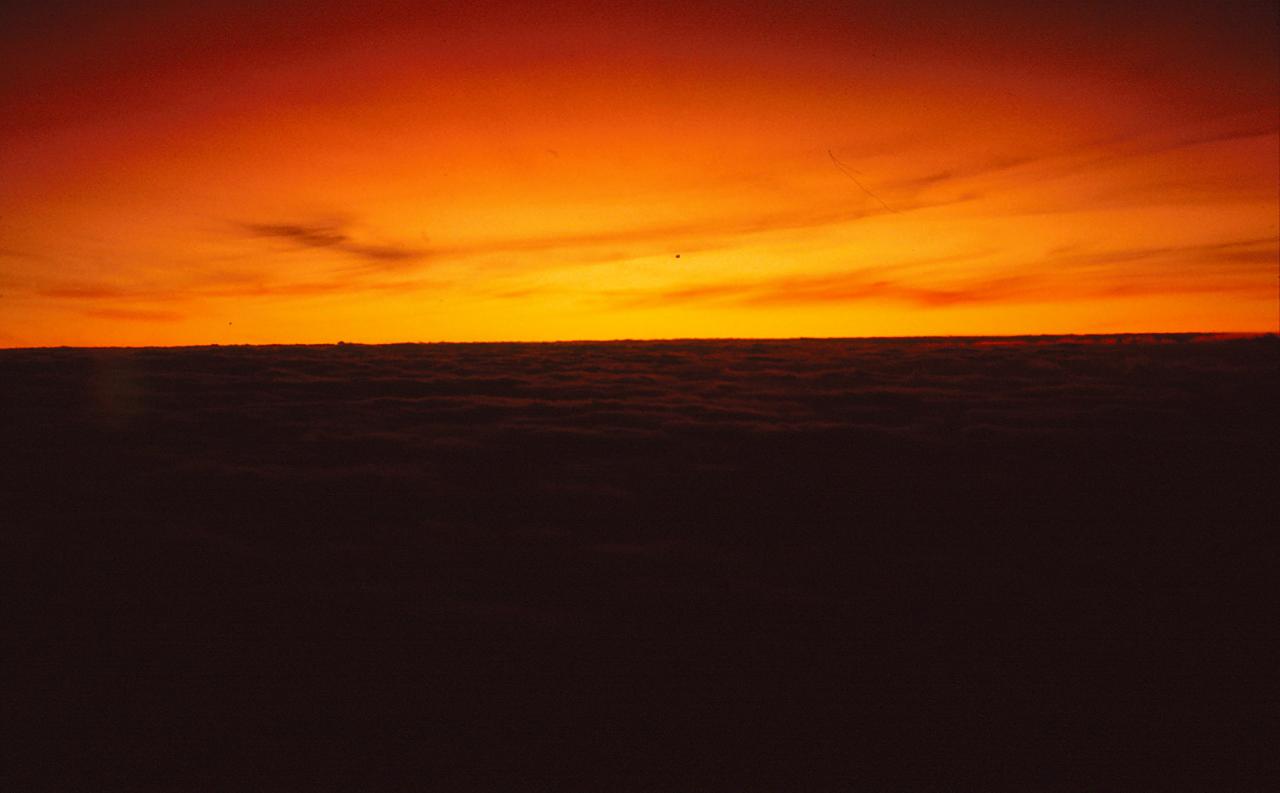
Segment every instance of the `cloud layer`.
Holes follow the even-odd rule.
[[[1241,665],[1271,622],[1275,543],[1276,338],[1131,337],[269,347],[0,351],[0,492],[15,630],[8,715],[30,725],[10,746],[17,772],[64,789],[126,769],[138,788],[172,789],[176,780],[239,779],[361,778],[377,755],[381,780],[433,778],[454,789],[525,787],[531,779],[562,779],[569,755],[577,778],[610,788],[739,790],[801,779],[814,788],[886,765],[892,778],[955,779],[999,745],[998,776],[1037,786],[1066,743],[1106,750],[1119,734],[1165,746],[1192,732],[1200,751],[1239,749],[1212,716],[1256,693]],[[1057,713],[1052,730],[1026,727]]]

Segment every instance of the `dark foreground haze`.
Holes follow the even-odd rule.
[[[961,340],[654,342],[0,351],[0,507],[11,648],[5,687],[10,790],[780,790],[1147,789],[1152,779],[1258,779],[1266,743],[1253,726],[1276,706],[1259,688],[1277,565],[1277,339],[1169,336]]]

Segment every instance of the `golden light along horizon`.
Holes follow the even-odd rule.
[[[376,14],[326,5],[300,23],[288,3],[273,10],[179,5],[69,29],[40,44],[32,31],[66,30],[69,19],[33,17],[5,38],[7,64],[22,76],[0,95],[0,346],[1276,331],[1280,115],[1274,41],[1229,18],[1208,28],[1188,10],[1127,36],[1125,9],[1044,19],[997,6],[957,21],[940,4],[908,26],[901,10],[659,4],[650,13],[582,5],[452,11],[375,3]]]

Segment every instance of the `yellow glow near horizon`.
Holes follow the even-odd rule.
[[[624,36],[604,23],[489,34],[484,19],[458,22],[455,50],[423,48],[433,23],[424,16],[357,30],[329,49],[282,49],[260,41],[214,57],[163,49],[136,69],[79,75],[79,81],[5,95],[5,110],[26,115],[0,133],[0,346],[442,340],[901,335],[1277,329],[1278,146],[1274,76],[1209,59],[1209,73],[1239,80],[1235,93],[1216,92],[1190,67],[1147,84],[1102,56],[1087,69],[1060,50],[1010,65],[998,36],[949,52],[910,40],[883,53],[827,34],[817,19],[786,22],[776,42],[764,21],[704,35],[673,9]]]

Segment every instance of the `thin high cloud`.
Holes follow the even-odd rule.
[[[207,280],[184,286],[157,284],[109,284],[98,281],[48,280],[31,290],[42,297],[70,301],[110,300],[143,302],[219,298],[303,297],[350,293],[393,292],[429,288],[452,288],[455,283],[405,275],[404,271],[427,260],[459,262],[482,257],[511,256],[514,264],[521,255],[556,252],[580,265],[583,254],[591,261],[612,261],[642,255],[632,245],[649,252],[668,249],[680,251],[711,250],[732,246],[744,235],[835,226],[885,213],[881,210],[829,206],[820,209],[718,217],[689,222],[609,229],[590,233],[501,238],[454,246],[427,249],[401,245],[373,244],[358,241],[343,222],[237,223],[237,228],[251,239],[284,240],[296,250],[335,251],[359,260],[359,266],[329,271],[300,280],[285,280],[267,275],[208,276]],[[909,204],[903,212],[925,207]]]
[[[427,249],[392,245],[372,245],[356,242],[343,224],[330,223],[239,224],[253,238],[283,239],[302,249],[331,249],[395,269],[400,264],[413,264],[429,258],[435,261],[462,261],[475,258],[559,252],[571,256],[575,252],[607,252],[599,259],[613,261],[665,250],[687,251],[721,249],[739,244],[744,236],[831,227],[889,214],[890,210],[877,206],[855,206],[855,202],[840,202],[793,210],[713,216],[687,221],[606,228],[598,231],[484,239]],[[967,195],[961,199],[927,202],[906,200],[892,210],[897,214],[943,206],[974,198]]]
[[[1052,178],[1095,168],[1105,167],[1126,160],[1200,147],[1280,135],[1280,126],[1271,113],[1262,114],[1252,113],[1226,116],[1185,124],[1148,129],[1086,140],[1059,150],[1037,155],[1011,154],[968,165],[958,165],[921,174],[886,180],[878,188],[891,194],[901,190],[911,194],[941,186],[960,184],[972,180],[1024,177],[1033,174],[1038,178]]]
[[[628,309],[677,304],[734,305],[759,308],[880,301],[898,302],[925,308],[1123,295],[1256,291],[1260,269],[1280,261],[1277,238],[1261,237],[1211,243],[1092,251],[1074,247],[1061,248],[1027,264],[988,268],[986,275],[947,278],[947,270],[961,270],[996,255],[989,249],[830,273],[798,274],[748,280],[705,281],[648,290],[614,290],[598,295],[611,305]],[[224,298],[303,298],[348,293],[400,293],[418,290],[457,290],[461,285],[448,279],[390,278],[341,275],[298,281],[275,281],[245,277],[221,279],[185,288],[65,282],[37,290],[44,297],[73,301],[107,301],[144,304]],[[548,248],[592,247],[604,240],[658,240],[673,236],[649,229],[538,240]],[[163,321],[167,312],[129,306],[101,309],[95,317]],[[542,287],[525,287],[511,291],[488,292],[488,297],[519,299],[548,292]],[[529,240],[493,244],[480,249],[488,252],[519,249],[526,243],[536,250],[543,249]],[[771,229],[792,227],[773,216],[758,227]],[[315,227],[306,229],[320,248],[335,242],[321,237]],[[842,215],[827,222],[848,222],[850,215]],[[739,227],[752,221],[737,219]]]
[[[887,206],[851,200],[796,209],[703,218],[685,221],[607,228],[587,232],[484,239],[430,247],[362,239],[348,220],[300,219],[283,222],[242,222],[237,227],[251,238],[284,241],[297,250],[333,251],[354,260],[354,265],[307,284],[259,285],[252,293],[296,294],[378,290],[380,273],[409,269],[428,261],[462,263],[472,259],[487,258],[486,267],[506,265],[522,269],[524,256],[557,252],[562,263],[578,264],[619,260],[671,251],[715,250],[736,246],[745,236],[831,227],[888,214]],[[956,186],[986,177],[999,177],[1029,168],[1045,176],[1102,166],[1120,159],[1277,133],[1275,120],[1254,115],[1234,115],[1172,128],[1158,129],[1090,141],[1044,156],[1023,156],[1012,153],[972,167],[958,166],[885,181],[875,189],[884,191],[898,214],[982,199],[982,194],[970,190],[961,195],[927,198],[922,194],[936,187]],[[921,291],[911,300],[924,306],[966,301],[965,292],[947,289]]]
[[[424,263],[449,263],[521,271],[553,253],[556,267],[615,261],[673,251],[701,251],[731,248],[748,236],[834,227],[889,214],[882,206],[851,200],[793,209],[717,216],[674,222],[607,228],[587,232],[484,239],[441,246],[410,245],[368,232],[342,214],[330,218],[302,217],[234,223],[239,235],[247,240],[275,241],[278,253],[331,252],[350,265],[333,265],[297,280],[265,272],[227,279],[216,276],[185,286],[104,284],[100,282],[47,282],[35,292],[44,297],[74,301],[105,300],[129,302],[217,298],[301,297],[442,288],[438,281],[411,277]],[[685,283],[651,293],[606,296],[627,305],[648,305],[665,302],[721,301],[757,306],[884,299],[925,307],[1017,300],[1061,281],[1050,274],[1023,271],[984,280],[938,284],[904,276],[869,275],[864,269],[852,274],[800,274],[752,282]],[[1181,127],[1097,140],[1041,157],[1002,156],[972,168],[957,166],[879,183],[900,214],[981,199],[975,192],[929,199],[926,191],[1030,168],[1041,173],[1066,173],[1076,168],[1101,166],[1114,159],[1276,133],[1274,120],[1236,116]],[[1050,257],[1056,267],[1088,268],[1125,262],[1216,255],[1218,261],[1235,261],[1243,266],[1265,264],[1274,258],[1274,247],[1237,248],[1229,250],[1145,249]],[[1185,291],[1189,285],[1182,279],[1162,291]],[[1109,290],[1136,288],[1115,277]],[[469,290],[465,284],[453,283],[443,288]]]
[[[604,248],[630,244],[651,246],[656,244],[669,248],[691,243],[707,244],[717,240],[724,240],[724,245],[736,244],[740,237],[746,235],[819,228],[844,224],[889,213],[880,207],[866,208],[844,204],[804,210],[714,217],[694,221],[615,228],[590,233],[495,239],[453,249],[453,255],[519,254],[574,249]],[[905,212],[939,205],[910,203],[897,211]]]
[[[1056,252],[1048,258],[1059,267],[1076,265],[1091,266],[1103,263],[1179,262],[1212,265],[1263,265],[1280,263],[1280,237],[1257,237],[1222,242],[1176,246],[1157,246],[1128,248],[1098,252],[1080,252],[1069,250]]]
[[[336,223],[295,223],[240,223],[241,229],[253,237],[284,240],[301,249],[328,249],[344,254],[376,267],[396,267],[420,261],[433,254],[431,250],[399,244],[358,242],[350,233],[345,225]]]
[[[46,298],[74,301],[165,302],[228,298],[315,297],[335,294],[369,292],[400,292],[433,286],[439,288],[447,285],[442,282],[417,279],[373,280],[355,281],[342,279],[278,282],[249,279],[217,280],[190,287],[171,287],[141,285],[126,287],[90,282],[55,284],[35,290],[35,294]],[[133,309],[121,309],[121,318],[141,318],[142,313]],[[131,317],[125,314],[138,314]]]
[[[1275,285],[1258,277],[1260,266],[1280,262],[1276,238],[1252,238],[1208,244],[1123,249],[1112,251],[1059,251],[1030,267],[1003,267],[983,276],[949,280],[904,276],[912,267],[947,263],[947,259],[920,261],[887,268],[865,268],[835,273],[786,276],[751,280],[710,282],[645,291],[617,292],[610,297],[618,305],[630,308],[677,304],[727,304],[762,307],[849,303],[875,300],[901,302],[924,308],[940,308],[964,305],[1095,298],[1104,296],[1231,292],[1260,292]],[[978,258],[979,254],[949,258],[953,261]]]
[[[686,248],[694,244],[704,249],[730,245],[743,235],[823,227],[848,223],[884,213],[881,209],[859,208],[840,205],[804,210],[712,217],[692,221],[608,228],[599,231],[518,237],[499,237],[428,249],[396,244],[373,244],[357,241],[344,224],[324,222],[242,223],[237,226],[251,238],[280,240],[290,243],[295,250],[329,250],[348,255],[369,264],[367,270],[396,269],[432,258],[458,260],[490,256],[534,254],[558,251],[587,251],[633,245],[649,248]],[[906,210],[919,209],[924,205],[908,204]]]
[[[1228,241],[1216,243],[1126,248],[1109,251],[1062,251],[1049,255],[1043,262],[1045,270],[1056,274],[1065,294],[1083,297],[1226,293],[1249,294],[1259,297],[1274,297],[1275,269],[1280,263],[1280,239],[1263,237]]]
[[[843,273],[778,277],[745,282],[720,282],[650,291],[615,294],[617,304],[631,308],[687,303],[717,303],[761,307],[813,304],[829,304],[879,300],[903,302],[923,307],[934,308],[979,303],[1006,302],[1035,290],[1034,277],[1014,275],[969,280],[951,285],[916,284],[903,279],[886,277],[877,271],[856,271]]]
[[[716,303],[758,307],[847,302],[882,299],[905,302],[924,307],[938,307],[1008,299],[1027,287],[1029,278],[1016,274],[942,284],[921,275],[913,278],[910,273],[977,262],[991,255],[989,249],[876,266],[865,266],[838,273],[798,274],[749,280],[708,282],[650,290],[613,291],[608,297],[618,305],[629,308],[686,303]]]
[[[92,308],[80,312],[85,316],[94,318],[141,322],[176,322],[184,319],[184,315],[176,311],[127,308]]]

